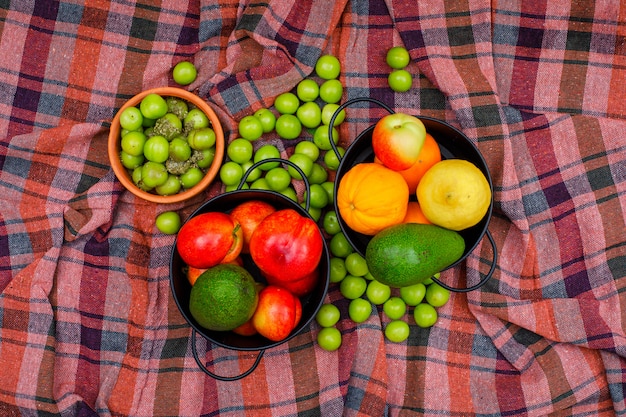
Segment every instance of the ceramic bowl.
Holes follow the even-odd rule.
[[[197,195],[207,188],[218,174],[223,158],[225,143],[223,128],[215,112],[202,98],[186,90],[174,87],[161,87],[143,91],[130,99],[120,108],[112,121],[108,138],[108,154],[111,166],[117,178],[124,186],[128,190],[136,196],[151,202],[166,204],[181,202]],[[126,108],[139,105],[142,99],[153,92],[164,97],[171,96],[183,99],[201,109],[208,117],[216,136],[216,145],[215,156],[211,166],[206,171],[204,176],[200,182],[191,188],[172,195],[163,196],[142,190],[133,183],[129,170],[122,165],[119,155],[121,150],[120,131],[120,115]]]

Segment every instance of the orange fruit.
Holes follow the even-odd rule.
[[[415,164],[406,170],[396,171],[401,174],[409,187],[409,193],[411,194],[415,193],[418,184],[425,172],[435,164],[441,160],[441,155],[439,147],[433,136],[427,133],[422,149]],[[380,163],[382,162],[375,157],[375,163]]]
[[[407,184],[399,173],[388,168],[381,164],[371,163],[358,163],[348,170],[341,179],[337,190],[336,201],[338,213],[349,228],[357,232],[367,235],[374,235],[386,227],[400,223],[406,214],[406,207],[409,200],[409,193]]]
[[[413,223],[428,224],[432,224],[425,216],[420,208],[419,203],[414,201],[410,201],[407,206],[407,212],[405,217],[402,223]]]

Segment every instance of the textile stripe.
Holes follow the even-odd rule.
[[[615,48],[612,56],[614,60],[612,64],[613,68],[612,75],[610,81],[610,93],[608,106],[610,115],[618,117],[626,112],[626,101],[622,98],[626,97],[626,26],[622,24],[617,26],[617,31],[615,41]],[[620,1],[620,6],[618,16],[618,22],[623,22],[626,18],[626,5],[624,1]]]

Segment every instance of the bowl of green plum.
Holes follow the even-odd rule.
[[[136,196],[148,201],[165,204],[181,202],[197,195],[207,188],[218,174],[223,158],[225,142],[223,129],[216,114],[206,101],[189,91],[174,87],[161,87],[143,91],[130,99],[119,109],[111,123],[108,139],[108,154],[111,165],[116,176],[126,189]]]

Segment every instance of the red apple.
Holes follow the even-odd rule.
[[[280,286],[288,290],[297,297],[302,297],[310,293],[316,286],[318,282],[319,271],[316,267],[314,271],[301,278],[294,280],[282,280],[265,274],[268,284]]]
[[[178,232],[176,244],[177,249],[182,259],[188,266],[203,269],[209,268],[218,264],[234,261],[239,256],[243,243],[243,237],[240,225],[227,214],[220,212],[208,212],[197,215],[186,222]]]
[[[421,120],[414,116],[403,113],[393,113],[385,116],[377,122],[372,133],[372,146],[375,156],[387,167],[398,172],[409,168],[417,162],[421,150],[426,136],[426,130],[424,125]]]
[[[272,341],[280,341],[286,338],[295,328],[299,323],[302,313],[302,308],[300,299],[284,288],[271,285],[269,285],[259,292],[259,298],[256,310],[251,320],[252,324],[259,334]]]
[[[432,135],[427,132],[424,143],[420,152],[417,162],[407,169],[405,170],[397,171],[405,180],[409,188],[409,193],[414,194],[417,188],[419,182],[425,173],[427,171],[435,164],[441,160],[441,152],[438,144]],[[373,162],[383,164],[376,156]]]
[[[242,253],[249,253],[249,244],[252,234],[258,225],[266,216],[275,211],[275,207],[266,202],[259,200],[251,200],[242,203],[235,207],[230,213],[232,218],[239,222],[243,231],[243,242]]]
[[[250,243],[250,254],[254,262],[263,273],[283,281],[297,280],[309,274],[315,270],[321,258],[323,247],[323,239],[316,222],[292,209],[282,209],[269,214],[257,227],[252,236]]]
[[[227,254],[219,263],[231,263],[236,265],[243,266],[243,261],[240,257],[241,252],[243,245],[243,236],[241,228],[239,224],[235,221],[235,227],[234,231],[235,235],[235,240],[231,248]]]

